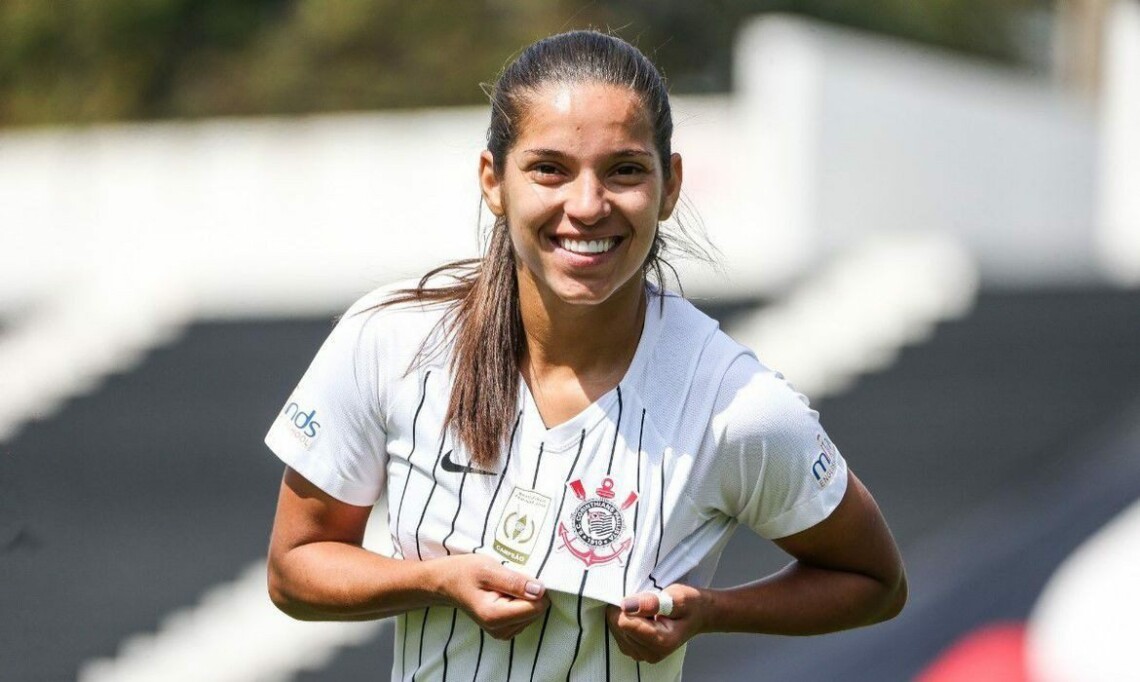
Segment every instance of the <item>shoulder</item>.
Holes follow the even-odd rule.
[[[416,289],[419,280],[409,278],[380,286],[358,298],[338,319],[337,330],[343,333],[356,333],[358,343],[368,345],[397,346],[411,344],[418,348],[438,327],[440,322],[448,314],[449,306],[444,303],[422,303],[411,298],[408,294]]]
[[[722,331],[717,321],[699,309],[689,300],[674,292],[651,290],[647,315],[656,316],[657,335],[656,344],[660,352],[668,352],[677,359],[684,358],[706,367],[711,364],[722,363],[747,350]]]
[[[796,390],[783,375],[760,362],[751,352],[745,352],[735,357],[725,370],[717,390],[712,425],[715,431],[726,436],[774,435],[803,420],[815,423],[819,414],[812,409],[808,398]]]
[[[712,413],[717,392],[727,370],[738,356],[749,352],[719,329],[719,323],[682,297],[674,293],[651,290],[646,315],[645,333],[652,337],[644,340],[650,349],[643,359],[639,358],[641,375],[637,385],[639,393],[653,418],[652,422],[663,438],[686,450],[695,449],[699,443],[689,442],[693,436],[704,432]]]

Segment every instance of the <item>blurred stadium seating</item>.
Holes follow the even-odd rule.
[[[929,343],[906,350],[893,368],[862,379],[853,390],[818,404],[828,429],[880,501],[911,566],[913,602],[902,619],[874,629],[806,640],[707,638],[692,644],[687,672],[693,679],[721,679],[763,669],[774,679],[906,680],[962,633],[995,620],[1026,620],[1043,583],[1072,548],[1131,500],[1140,484],[1137,440],[1118,442],[1140,390],[1140,293],[1094,289],[1028,292],[983,292],[972,315],[942,326]],[[11,501],[6,527],[2,669],[10,679],[70,679],[86,660],[117,655],[123,639],[158,628],[165,614],[195,603],[210,586],[232,580],[264,552],[281,467],[260,443],[261,434],[330,325],[327,319],[196,324],[177,342],[152,354],[144,363],[3,444],[5,500]],[[375,639],[347,649],[323,670],[297,679],[371,679],[390,662],[390,630],[379,630]],[[725,585],[752,578],[782,563],[776,551],[739,532],[723,559],[717,582]],[[729,320],[739,305],[708,307],[714,315]]]
[[[745,32],[739,47],[739,91],[731,97],[678,98],[678,148],[685,150],[690,199],[723,254],[721,273],[684,265],[681,275],[698,303],[810,395],[831,435],[882,506],[908,562],[912,598],[901,618],[873,628],[815,638],[709,636],[692,642],[685,672],[690,679],[903,680],[915,678],[970,635],[999,632],[1001,647],[965,646],[974,656],[1024,645],[1027,660],[1068,660],[1055,638],[1032,637],[1041,595],[1067,557],[1140,496],[1140,194],[1135,192],[1140,60],[1140,9],[1127,0],[1114,29],[1130,41],[1110,67],[1104,108],[1098,113],[1030,77],[787,19],[767,19]],[[3,680],[363,680],[388,676],[391,629],[382,624],[337,628],[292,623],[273,611],[258,585],[281,468],[260,439],[340,310],[366,288],[471,250],[452,228],[475,223],[475,194],[441,199],[439,187],[472,181],[483,113],[459,110],[274,121],[0,133],[0,223],[17,234],[0,254],[0,671]],[[746,533],[737,533],[720,564],[719,585],[750,580],[783,564],[780,553]],[[904,250],[852,272],[844,260],[884,237],[889,246],[942,243],[951,251]],[[824,343],[829,338],[863,345],[855,366]],[[1034,659],[1034,640],[1058,648]],[[426,150],[439,164],[414,163]]]

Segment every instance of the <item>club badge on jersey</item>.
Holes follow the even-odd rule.
[[[581,478],[566,484],[580,502],[559,522],[558,533],[562,543],[559,548],[568,552],[587,567],[614,562],[622,563],[632,544],[632,531],[625,517],[627,512],[638,499],[638,493],[632,490],[623,498],[618,498],[613,478],[606,477],[595,491],[595,495],[588,497]]]

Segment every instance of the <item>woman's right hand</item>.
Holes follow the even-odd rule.
[[[441,572],[440,592],[452,603],[463,610],[486,632],[496,639],[510,640],[545,613],[550,604],[542,583],[525,575],[506,568],[490,557],[476,554],[467,554],[437,560]]]

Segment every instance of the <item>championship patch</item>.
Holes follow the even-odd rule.
[[[532,490],[515,487],[510,496],[499,521],[496,526],[493,548],[497,553],[513,563],[521,566],[526,564],[537,543],[539,532],[545,520],[552,499]]]
[[[570,482],[568,486],[579,502],[559,524],[558,533],[562,541],[561,549],[568,551],[588,567],[615,561],[621,564],[623,555],[627,553],[633,541],[631,529],[626,519],[626,514],[638,498],[638,493],[631,491],[619,501],[613,478],[606,477],[591,497],[587,497],[586,489],[580,479]]]

